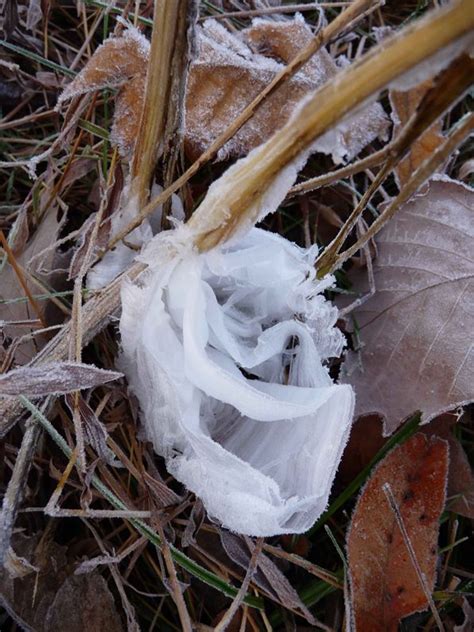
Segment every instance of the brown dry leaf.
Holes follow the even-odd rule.
[[[428,190],[417,196],[404,206],[376,238],[378,253],[374,266],[376,293],[352,314],[359,329],[361,347],[360,354],[350,351],[343,366],[342,381],[353,386],[356,393],[356,415],[378,413],[384,417],[384,435],[391,434],[407,417],[421,409],[423,422],[474,400],[473,348],[467,337],[474,327],[472,236],[474,232],[472,218],[474,195],[472,190],[454,181],[441,179],[431,181]],[[354,271],[350,276],[355,290],[365,295],[368,291],[367,274],[363,271]]]
[[[35,367],[21,367],[0,375],[0,397],[16,397],[20,395],[35,397],[53,394],[61,394],[94,387],[121,378],[123,374],[98,368],[97,366],[73,362],[59,362]]]
[[[14,252],[16,261],[25,273],[24,277],[30,291],[33,295],[45,292],[38,285],[28,278],[28,273],[50,284],[55,283],[61,275],[58,259],[62,256],[54,250],[47,250],[56,240],[62,224],[57,218],[58,214],[58,209],[56,205],[51,205],[50,209],[46,212],[34,234],[26,245],[23,237],[20,249]],[[0,297],[3,301],[0,305],[0,320],[4,321],[3,326],[3,335],[12,338],[24,336],[37,327],[30,327],[14,324],[18,321],[37,321],[37,315],[29,302],[16,302],[16,299],[26,296],[10,263],[6,263],[5,267],[0,272]],[[36,354],[38,349],[36,345],[45,342],[36,335],[35,342],[27,340],[18,348],[15,354],[15,361],[19,364],[25,364]],[[42,301],[39,305],[43,318],[49,303]],[[25,234],[26,226],[21,228],[21,233]]]
[[[252,27],[237,34],[232,33],[215,20],[210,19],[197,29],[198,55],[190,66],[186,98],[186,115],[185,148],[190,158],[196,158],[222,133],[283,67],[282,61],[286,64],[311,40],[313,34],[302,18],[298,17],[293,20],[275,21],[256,20]],[[143,100],[148,50],[143,37],[136,29],[130,28],[119,38],[110,38],[98,49],[83,69],[58,99],[60,104],[72,97],[106,87],[121,86],[117,99],[111,138],[123,156],[130,158],[138,130]],[[324,48],[308,62],[303,69],[278,88],[261,106],[254,115],[219,152],[218,159],[244,155],[264,141],[287,121],[296,106],[303,98],[335,75],[339,67]],[[336,162],[351,158],[378,136],[386,132],[388,121],[379,105],[374,103],[338,131],[318,141],[315,150],[330,154]],[[121,60],[126,57],[123,66]]]
[[[442,120],[440,119],[433,124],[415,143],[413,143],[408,154],[399,164],[396,169],[399,183],[402,186],[406,183],[413,173],[433,152],[443,141],[444,137],[442,133]],[[429,80],[405,92],[399,91],[390,91],[390,99],[393,110],[392,116],[394,120],[394,128],[393,133],[396,138],[399,131],[408,121],[415,112],[421,100],[427,91],[433,86],[433,80]]]
[[[14,535],[12,542],[15,553],[38,569],[21,577],[11,577],[6,569],[0,569],[0,603],[11,617],[24,629],[39,632],[62,632],[66,630],[73,632],[104,630],[115,632],[122,631],[123,627],[116,609],[113,597],[103,577],[97,572],[81,576],[70,575],[72,569],[68,564],[66,547],[58,545],[43,534],[39,534],[29,537],[19,534]]]
[[[448,442],[450,459],[449,466],[448,486],[447,490],[448,498],[448,503],[447,508],[454,512],[469,518],[474,519],[474,474],[465,451],[457,438],[453,435],[452,430],[455,424],[459,419],[458,415],[452,414],[447,414],[441,416],[433,421],[423,429],[424,434],[429,437],[440,437]]]
[[[447,494],[448,498],[447,509],[469,518],[474,518],[474,475],[467,456],[461,444],[452,432],[456,421],[462,421],[457,414],[444,414],[423,427],[421,431],[428,437],[438,437],[447,441],[449,445],[449,468]],[[359,418],[352,427],[350,438],[343,455],[337,476],[339,482],[343,485],[348,485],[371,461],[387,440],[383,435],[383,429],[381,417],[374,415],[370,415]]]
[[[414,612],[426,609],[428,603],[392,509],[383,490],[383,485],[389,482],[428,589],[433,590],[435,579],[439,519],[444,506],[448,460],[448,444],[439,438],[429,439],[419,432],[403,444],[393,449],[375,469],[359,498],[353,515],[347,539],[348,558],[351,588],[353,618],[356,632],[396,632],[399,620]]]
[[[109,589],[105,580],[100,574],[93,572],[87,575],[69,576],[56,593],[54,600],[48,610],[44,624],[44,632],[62,632],[66,630],[70,632],[98,631],[105,630],[109,632],[121,632],[123,627],[116,609],[113,596]]]
[[[283,67],[282,61],[286,64],[312,40],[313,33],[300,15],[293,20],[280,21],[256,19],[251,27],[236,34],[231,33],[215,20],[209,20],[198,30],[199,56],[191,65],[186,102],[186,147],[192,157],[198,157],[223,132]],[[254,115],[218,153],[220,159],[245,155],[252,149],[266,140],[278,129],[284,125],[302,98],[336,75],[338,66],[326,50],[322,49],[295,75],[278,88],[258,109]],[[343,129],[317,141],[314,150],[332,155],[335,163],[353,157],[367,144],[386,131],[387,123],[383,110],[377,103],[370,106]]]
[[[119,149],[123,156],[130,156],[136,139],[143,104],[146,76],[150,45],[148,41],[135,27],[130,27],[123,32],[122,37],[110,37],[100,46],[96,50],[91,58],[82,70],[66,88],[58,99],[58,106],[74,97],[108,87],[119,87],[116,103],[114,121],[111,131],[111,140]]]

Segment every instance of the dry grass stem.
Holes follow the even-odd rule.
[[[217,137],[207,150],[170,186],[143,208],[135,219],[112,239],[105,250],[110,249],[136,227],[160,205],[164,203],[179,189],[205,164],[214,157],[217,153],[253,115],[262,102],[271,94],[285,81],[295,74],[312,56],[356,19],[362,15],[372,4],[371,0],[356,0],[315,37],[285,68],[281,70],[261,93],[248,105],[225,131]]]
[[[163,140],[168,119],[176,114],[170,109],[172,92],[174,57],[178,49],[176,42],[185,40],[188,10],[191,3],[187,1],[165,0],[155,0],[154,21],[146,83],[144,103],[137,140],[135,147],[131,168],[132,188],[131,194],[138,196],[138,203],[140,208],[147,202],[152,175],[155,167],[159,151],[163,149]]]
[[[332,265],[330,271],[336,270],[346,261],[361,249],[369,240],[373,238],[386,223],[407,200],[418,190],[420,186],[436,172],[452,153],[472,132],[474,128],[474,114],[469,114],[464,116],[447,137],[444,143],[437,148],[430,158],[425,161],[416,171],[396,197],[376,220],[369,227],[362,237],[352,246],[338,256]]]
[[[264,540],[261,538],[257,538],[245,575],[238,593],[231,605],[215,628],[215,632],[224,632],[231,623],[246,594],[252,578],[257,568],[259,555],[261,554]]]

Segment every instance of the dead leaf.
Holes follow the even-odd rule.
[[[6,570],[0,568],[0,603],[8,613],[23,629],[38,632],[62,632],[66,630],[73,632],[104,630],[114,632],[124,630],[116,609],[113,597],[103,577],[97,572],[75,577],[66,557],[67,547],[59,545],[44,535],[39,533],[33,536],[14,535],[12,542],[15,554],[23,559],[23,563],[29,564],[34,571],[20,577],[12,578]]]
[[[449,510],[469,518],[474,518],[474,475],[467,456],[461,444],[452,431],[457,421],[462,422],[457,414],[444,414],[424,426],[420,431],[428,437],[438,437],[447,441],[449,445],[449,467],[447,492],[448,500],[447,506]],[[382,419],[375,415],[370,415],[359,418],[352,427],[350,438],[343,455],[337,475],[338,482],[343,485],[348,485],[369,464],[386,442],[387,438],[383,436],[383,428]]]
[[[47,250],[50,245],[55,242],[63,221],[58,221],[58,209],[56,205],[51,205],[50,209],[44,215],[37,229],[26,245],[20,241],[23,250],[14,252],[17,263],[28,273],[45,281],[52,282],[53,279],[57,279],[60,273],[54,272],[57,253],[53,250]],[[29,302],[14,302],[19,298],[24,297],[25,293],[11,265],[8,262],[0,273],[0,298],[4,301],[0,306],[0,318],[5,321],[3,329],[4,335],[11,338],[20,337],[32,331],[35,327],[26,327],[13,324],[18,321],[36,320],[37,316]],[[20,364],[26,364],[37,352],[37,346],[30,340],[26,340],[15,354],[15,361]],[[42,290],[25,275],[25,280],[32,295],[39,294]],[[41,302],[39,306],[44,317],[47,303]],[[25,236],[25,226],[19,226],[19,232]],[[43,341],[37,335],[35,340],[39,347]],[[48,278],[49,272],[54,275]]]
[[[427,191],[417,196],[404,206],[376,238],[378,254],[374,267],[376,293],[351,315],[360,330],[361,355],[350,351],[343,366],[342,381],[353,386],[356,393],[356,414],[380,413],[384,418],[384,434],[389,435],[406,419],[417,410],[422,410],[422,421],[427,422],[442,413],[474,400],[474,383],[472,349],[466,336],[474,327],[472,239],[473,235],[472,214],[474,199],[473,191],[465,186],[447,179],[432,180]],[[365,271],[356,271],[349,275],[355,290],[363,295],[369,291]]]
[[[440,119],[433,124],[416,142],[412,144],[409,153],[397,166],[396,171],[400,186],[404,185],[415,171],[433,152],[444,140],[442,132],[442,120]],[[415,112],[421,100],[426,93],[432,86],[434,82],[429,80],[405,92],[395,91],[390,91],[390,99],[393,110],[392,116],[394,120],[394,127],[393,134],[395,138],[399,131],[408,121]]]
[[[347,538],[347,544],[351,589],[353,618],[357,632],[397,632],[399,620],[414,612],[426,609],[428,603],[394,515],[383,490],[383,484],[389,483],[420,567],[430,591],[434,587],[437,556],[437,542],[440,516],[444,506],[448,460],[448,447],[446,442],[437,438],[430,439],[418,432],[403,444],[392,450],[376,468],[361,494],[355,508]]]
[[[449,454],[450,458],[447,494],[448,496],[448,503],[447,507],[449,510],[469,518],[474,519],[474,474],[465,451],[459,441],[454,435],[452,431],[457,421],[461,421],[457,414],[445,414],[434,420],[422,429],[423,433],[429,437],[435,436],[444,439],[449,443]]]
[[[287,608],[299,611],[310,623],[314,623],[314,618],[301,600],[298,594],[283,574],[271,560],[266,555],[260,554],[258,561],[258,566],[252,581],[274,596],[282,604]],[[253,550],[253,545],[251,550],[242,537],[222,529],[219,534],[223,546],[227,554],[232,561],[245,570],[247,569],[250,561]]]
[[[123,627],[115,606],[113,595],[110,591],[104,578],[96,572],[88,574],[69,576],[61,586],[55,596],[47,612],[44,624],[44,632],[62,632],[66,630],[70,632],[83,632],[87,630],[94,631],[106,630],[110,632],[122,631]]]
[[[186,115],[185,148],[189,157],[194,160],[223,132],[284,66],[312,39],[313,33],[302,17],[280,22],[260,20],[254,22],[253,26],[237,34],[232,33],[216,21],[210,19],[197,29],[198,56],[190,65],[186,97]],[[143,42],[143,36],[131,27],[121,38],[110,38],[97,50],[81,72],[64,91],[59,100],[60,104],[72,97],[106,87],[119,86],[111,137],[123,156],[130,158],[138,132],[144,93],[148,47]],[[219,152],[218,159],[242,156],[266,140],[287,121],[296,106],[303,98],[335,75],[339,67],[324,48],[316,54],[301,70],[284,83],[262,103],[256,113]],[[342,129],[318,141],[313,150],[331,154],[336,162],[351,158],[378,136],[386,132],[388,121],[380,105],[374,104],[369,106]]]
[[[106,427],[98,418],[92,409],[81,395],[77,400],[78,411],[84,428],[84,438],[86,443],[92,446],[98,457],[112,467],[120,468],[124,467],[120,461],[116,457],[114,453],[107,445],[108,433]],[[64,399],[73,415],[76,404],[76,399],[74,395],[68,394]]]
[[[21,367],[0,375],[0,397],[15,397],[21,395],[35,397],[53,394],[61,394],[94,387],[121,378],[123,374],[113,371],[104,370],[92,365],[73,362],[60,362],[53,364],[47,364],[36,367]]]

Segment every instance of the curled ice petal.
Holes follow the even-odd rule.
[[[335,473],[348,436],[355,401],[351,387],[333,384],[323,361],[340,354],[343,344],[342,334],[335,327],[337,311],[320,293],[332,283],[331,277],[318,282],[314,270],[315,249],[304,250],[278,236],[253,227],[245,236],[200,255],[185,243],[185,226],[171,237],[163,233],[154,238],[139,258],[150,266],[137,283],[127,282],[123,285],[121,328],[123,351],[121,365],[140,403],[146,432],[156,451],[165,457],[169,472],[202,499],[209,514],[233,531],[256,536],[306,532],[325,509]]]

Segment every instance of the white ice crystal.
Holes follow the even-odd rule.
[[[165,457],[169,472],[203,500],[209,514],[233,531],[255,536],[305,532],[326,508],[332,482],[349,432],[355,400],[350,386],[334,384],[323,362],[341,353],[344,338],[335,326],[337,310],[321,293],[334,282],[330,276],[319,282],[314,275],[315,248],[305,250],[279,236],[257,228],[203,255],[195,251],[184,225],[172,233],[155,236],[139,258],[150,266],[137,282],[126,281],[122,290],[122,315],[120,325],[123,346],[122,367],[140,404],[146,433],[157,452]]]
[[[150,217],[145,219],[140,225],[129,233],[125,241],[121,241],[111,250],[90,270],[87,276],[87,288],[93,290],[100,289],[109,283],[128,268],[132,263],[141,247],[150,241],[154,234],[161,231],[162,207],[160,204]],[[136,197],[129,196],[130,188],[127,184],[122,194],[122,199],[126,201],[121,209],[113,215],[111,223],[111,237],[114,237],[133,221],[139,212]],[[181,222],[184,218],[184,211],[179,197],[173,193],[170,219]],[[152,196],[155,197],[163,191],[162,187],[155,184],[152,190]]]

